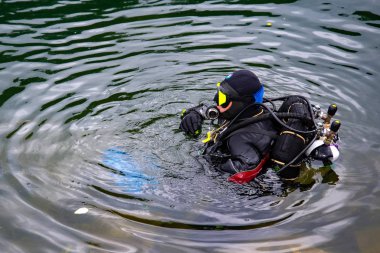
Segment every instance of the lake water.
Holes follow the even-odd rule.
[[[49,252],[166,252],[380,252],[380,156],[379,69],[380,2],[376,0],[256,1],[237,0],[227,1],[100,1],[34,1],[0,0],[0,252],[12,253]],[[270,172],[259,182],[241,186],[226,181],[226,177],[203,163],[198,154],[201,144],[199,140],[188,138],[178,131],[181,110],[213,98],[216,83],[232,71],[245,68],[254,71],[265,85],[267,96],[273,97],[291,94],[302,94],[325,109],[333,102],[339,106],[336,118],[341,120],[340,142],[341,157],[331,168],[314,164],[304,171],[298,187],[286,187]],[[89,211],[84,214],[74,214],[76,210],[85,207]]]

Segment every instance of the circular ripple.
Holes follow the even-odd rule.
[[[345,249],[337,234],[343,230],[361,231],[366,220],[361,216],[379,208],[377,202],[379,173],[376,158],[379,152],[377,126],[379,113],[372,108],[377,108],[377,59],[378,15],[370,11],[362,11],[362,4],[314,3],[310,7],[296,1],[275,1],[250,4],[243,0],[231,3],[194,1],[130,1],[101,3],[97,1],[53,2],[2,1],[0,5],[4,11],[0,16],[0,66],[2,85],[0,89],[1,182],[0,193],[4,209],[0,218],[2,225],[0,245],[9,252],[29,252],[39,242],[38,251],[67,252],[131,252],[142,251],[175,252],[258,250],[285,252],[323,246],[339,251]],[[233,185],[198,156],[201,145],[178,131],[179,113],[182,109],[211,99],[215,91],[215,83],[237,68],[249,68],[256,72],[265,86],[268,97],[300,93],[326,108],[332,101],[339,105],[338,117],[342,120],[342,159],[332,168],[315,166],[306,168],[296,185],[285,185],[272,171],[248,185]],[[345,244],[352,248],[358,248],[351,232],[347,232]],[[87,207],[90,211],[84,215],[73,214],[79,207]]]

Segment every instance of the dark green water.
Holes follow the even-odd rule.
[[[0,0],[0,246],[1,252],[234,252],[380,252],[380,162],[379,63],[380,5],[376,0],[270,1],[99,1],[16,1]],[[229,73],[240,68],[253,69],[265,85],[268,96],[302,94],[325,108],[334,101],[339,107],[337,118],[341,120],[341,157],[332,169],[313,167],[302,179],[301,188],[284,190],[275,178],[268,176],[263,187],[239,186],[226,182],[225,177],[199,162],[197,153],[201,143],[187,138],[177,130],[180,110],[213,98],[216,83]],[[119,150],[119,154],[129,161],[133,158],[132,168],[138,175],[125,173],[109,161],[110,149]],[[89,213],[80,215],[73,214],[79,207],[88,207]],[[138,181],[128,181],[131,176]]]

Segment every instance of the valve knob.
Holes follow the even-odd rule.
[[[330,130],[336,133],[339,129],[341,125],[341,122],[339,120],[335,120],[331,123],[330,128]]]
[[[327,112],[330,117],[334,116],[336,114],[337,110],[338,109],[336,104],[331,104],[328,109],[328,112]]]

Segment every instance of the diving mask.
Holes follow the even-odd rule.
[[[252,96],[250,95],[242,96],[237,93],[227,82],[224,81],[220,83],[217,83],[217,93],[214,99],[218,106],[220,106],[224,108],[228,107],[232,101],[239,101],[248,102],[252,101]]]

